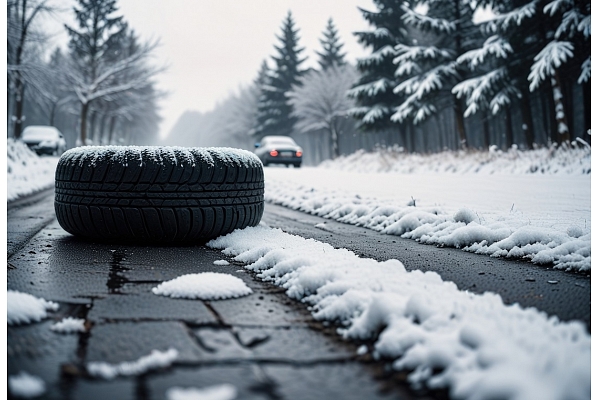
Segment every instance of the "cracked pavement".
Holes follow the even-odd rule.
[[[213,265],[214,260],[227,259],[221,253],[201,245],[160,247],[91,242],[73,237],[62,229],[54,217],[52,192],[37,202],[8,209],[7,229],[8,255],[7,287],[59,303],[60,309],[41,322],[18,326],[7,326],[8,376],[24,371],[42,378],[47,385],[43,399],[163,399],[170,387],[205,387],[223,383],[235,384],[239,399],[362,399],[429,398],[433,393],[415,393],[407,388],[404,375],[391,372],[386,364],[356,354],[360,343],[344,342],[333,327],[314,321],[305,305],[286,297],[284,290],[258,280],[238,263],[225,266]],[[154,295],[150,290],[160,283],[185,274],[210,271],[231,274],[243,280],[253,291],[251,295],[235,299],[212,301],[175,299]],[[170,367],[151,371],[138,375],[106,380],[90,376],[86,369],[87,363],[101,361],[113,364],[136,360],[156,350],[164,350],[175,348],[179,355]],[[62,334],[49,330],[53,324],[67,317],[85,319],[86,332],[77,334]]]

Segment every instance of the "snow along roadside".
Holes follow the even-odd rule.
[[[437,273],[416,271],[407,272],[399,260],[382,262],[361,258],[347,249],[335,249],[328,244],[284,233],[280,230],[259,226],[236,231],[211,241],[206,245],[247,264],[246,268],[258,273],[258,277],[287,289],[287,296],[308,303],[315,319],[341,323],[339,333],[347,339],[374,340],[373,356],[393,359],[394,369],[412,371],[408,379],[416,386],[424,384],[432,388],[447,388],[452,398],[504,398],[589,399],[591,394],[591,338],[581,322],[564,323],[533,308],[523,309],[519,305],[505,306],[498,295],[490,293],[480,295],[458,290],[454,283],[443,281]]]
[[[570,271],[586,272],[591,270],[591,232],[574,225],[564,230],[527,224],[520,215],[508,218],[502,215],[488,215],[488,219],[480,217],[476,210],[461,208],[452,215],[446,213],[442,207],[436,206],[420,207],[413,202],[405,206],[400,206],[379,200],[330,189],[318,189],[284,181],[279,176],[270,176],[265,189],[265,201],[340,222],[370,229],[387,234],[415,240],[422,243],[460,248],[466,251],[495,257],[526,258],[537,264],[553,264],[554,268]]]

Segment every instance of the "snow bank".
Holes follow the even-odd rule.
[[[40,396],[46,392],[45,382],[41,378],[34,376],[22,371],[17,375],[8,376],[8,384],[10,393],[15,397],[24,398],[31,398]]]
[[[54,311],[58,310],[59,306],[57,303],[52,302],[24,293],[12,290],[8,290],[7,295],[7,321],[8,325],[13,325],[26,324],[40,321],[47,317],[47,311]]]
[[[221,385],[216,385],[204,388],[186,388],[174,387],[167,390],[166,395],[167,400],[234,400],[237,396],[237,391],[236,387],[230,384],[223,384]]]
[[[326,191],[289,184],[269,182],[266,187],[265,200],[269,202],[341,222],[367,228],[387,234],[416,240],[422,243],[455,247],[468,251],[495,257],[526,258],[537,264],[552,264],[558,269],[581,271],[591,271],[591,233],[584,234],[578,227],[570,227],[565,231],[525,225],[520,220],[482,219],[471,209],[461,209],[453,215],[448,214],[440,207],[393,206],[373,199]]]
[[[409,380],[416,387],[447,388],[453,398],[489,399],[493,398],[534,399],[589,399],[591,394],[591,338],[583,324],[577,321],[566,323],[532,308],[524,309],[518,305],[505,306],[499,295],[488,293],[480,295],[458,290],[454,283],[443,281],[437,273],[417,271],[407,272],[402,263],[397,260],[382,262],[361,258],[347,249],[336,249],[328,244],[284,233],[280,230],[259,226],[236,231],[211,241],[207,245],[248,264],[246,268],[256,272],[258,277],[286,288],[288,296],[309,304],[314,318],[340,323],[339,333],[346,338],[360,340],[374,340],[372,355],[394,360],[394,369],[410,371]]]
[[[7,141],[7,201],[11,201],[23,196],[29,195],[38,191],[52,187],[54,183],[56,167],[59,159],[58,157],[40,157],[32,151],[22,142],[9,138]]]
[[[340,157],[334,160],[327,160],[320,164],[321,168],[360,172],[423,173],[469,173],[492,174],[555,174],[566,175],[591,173],[591,149],[589,145],[581,140],[571,144],[555,145],[548,148],[541,148],[523,151],[514,146],[507,151],[503,151],[492,145],[487,152],[475,150],[467,151],[446,151],[427,155],[419,154],[409,154],[397,147],[381,149],[371,152],[360,150],[352,154]]]
[[[251,294],[252,290],[240,279],[231,275],[222,273],[204,272],[206,273],[190,274],[184,275],[169,281],[164,282],[152,289],[153,294],[176,298],[181,298],[211,300],[234,298],[240,297]]]
[[[114,365],[103,362],[92,362],[87,364],[87,371],[91,376],[98,377],[109,380],[121,376],[128,376],[139,375],[153,369],[165,368],[171,365],[176,359],[178,355],[178,351],[172,348],[166,351],[153,350],[150,354],[132,362],[124,362]]]

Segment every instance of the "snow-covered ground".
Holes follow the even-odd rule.
[[[237,231],[208,243],[257,273],[259,278],[286,288],[288,295],[309,305],[315,319],[340,324],[339,333],[348,338],[368,341],[357,352],[392,359],[394,368],[409,371],[409,379],[416,387],[447,388],[452,398],[591,399],[591,336],[580,321],[563,322],[536,309],[504,304],[499,296],[491,293],[480,295],[458,290],[453,282],[444,282],[436,272],[407,271],[400,259],[383,262],[361,258],[350,251],[261,226]],[[479,161],[486,153],[404,157],[392,152],[385,153],[387,169],[368,169],[380,161],[381,155],[359,154],[316,168],[266,168],[266,199],[322,216],[428,242],[456,246],[494,256],[528,256],[535,262],[553,262],[557,268],[591,271],[591,183],[589,150],[556,150],[539,158],[533,153],[492,151],[495,160]],[[137,360],[116,365],[98,362],[87,365],[89,373],[109,379],[119,375],[131,375],[170,365],[177,356],[170,350],[165,353],[156,352]],[[53,170],[29,156],[14,156],[11,160],[28,159],[25,168],[9,164],[8,185],[29,175],[52,182]],[[43,299],[27,299],[33,309],[15,311],[9,295],[8,310],[14,323],[31,323],[46,317],[46,311],[57,308]],[[38,386],[29,376],[14,377],[10,389],[31,391]],[[537,160],[517,169],[515,156]],[[180,398],[188,394],[175,387],[168,398]],[[244,289],[226,284],[228,289],[241,296]],[[234,388],[221,388],[230,397],[235,395]],[[446,157],[454,167],[448,168],[448,163],[437,157]],[[183,290],[174,279],[175,291]],[[32,191],[31,184],[21,186]]]
[[[316,215],[431,244],[458,247],[464,250],[497,257],[527,258],[538,264],[553,264],[555,268],[587,272],[591,270],[591,169],[590,150],[586,148],[564,149],[544,149],[528,152],[513,150],[506,152],[443,153],[429,156],[408,155],[398,152],[359,153],[328,162],[317,168],[288,169],[282,168],[266,168],[265,200]]]
[[[7,141],[7,201],[11,201],[23,196],[29,195],[38,191],[52,187],[54,184],[54,177],[59,157],[40,157],[32,151],[22,142],[9,139]]]

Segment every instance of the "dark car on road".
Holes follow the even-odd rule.
[[[66,151],[66,142],[61,132],[56,128],[52,126],[35,125],[33,126],[29,126],[24,129],[22,133],[21,139],[31,150],[35,151],[38,155],[45,154],[58,156]]]
[[[302,159],[302,149],[290,136],[265,136],[260,142],[255,145],[255,153],[262,162],[264,166],[268,166],[270,164],[277,164],[292,165],[297,168],[301,167]]]

